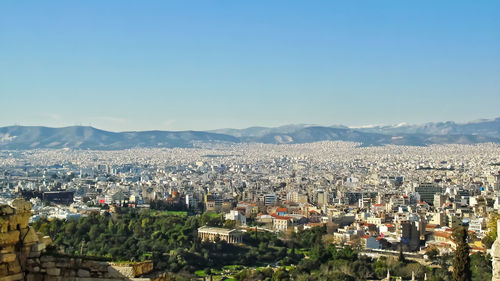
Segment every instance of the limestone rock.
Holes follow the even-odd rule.
[[[6,245],[0,249],[0,253],[13,253],[15,250],[14,244],[10,245]]]
[[[31,258],[36,258],[41,256],[41,252],[36,251],[32,251],[30,252],[28,257]]]
[[[24,199],[17,198],[12,202],[12,206],[17,210],[21,212],[24,211],[31,211],[32,205],[32,203],[24,200]]]
[[[32,213],[28,212],[16,212],[16,214],[9,217],[9,226],[11,230],[18,229],[16,230],[27,228],[29,223],[29,219]]]
[[[32,251],[40,252],[46,248],[46,244],[42,243],[38,243],[34,244],[31,248],[31,252]]]
[[[41,239],[39,234],[39,241],[45,244],[45,246],[48,246],[52,244],[52,238],[51,240],[50,236],[42,236]]]
[[[47,268],[46,272],[48,275],[59,276],[60,274],[61,269],[60,271],[60,269],[55,267],[50,267],[52,268]]]
[[[87,270],[81,269],[80,268],[77,272],[78,277],[90,277],[90,272]]]
[[[19,240],[20,232],[16,230],[15,231],[11,231],[6,233],[0,233],[0,246],[13,245],[15,245]]]
[[[38,237],[36,234],[36,233],[32,227],[28,227],[27,229],[23,229],[21,232],[21,235],[23,244],[30,244],[37,243],[38,241]],[[26,233],[23,233],[24,232]]]
[[[52,256],[43,256],[40,258],[40,262],[51,262],[55,261],[55,258]]]
[[[8,275],[8,271],[7,264],[0,264],[0,277],[6,276]]]
[[[129,266],[121,266],[113,265],[108,268],[109,275],[113,277],[126,277],[131,278],[135,277],[135,273],[133,267]]]
[[[18,274],[13,274],[6,277],[0,278],[1,281],[23,281],[24,279],[24,274],[22,273],[16,273]]]
[[[0,208],[0,216],[3,216],[10,215],[14,214],[14,208],[10,207],[12,206],[5,205],[1,205]]]
[[[9,230],[9,223],[8,219],[4,219],[9,217],[0,217],[0,232],[3,233],[8,232]]]
[[[6,263],[11,262],[15,260],[16,260],[16,255],[13,253],[3,253],[5,254],[0,254],[0,263]]]
[[[9,274],[13,274],[20,273],[21,271],[21,267],[19,263],[19,261],[15,260],[14,261],[7,263],[8,270]]]
[[[55,267],[55,263],[54,261],[50,261],[48,262],[42,262],[41,266],[42,264],[42,267],[49,269],[47,268]]]

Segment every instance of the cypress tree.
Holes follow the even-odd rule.
[[[471,279],[470,261],[469,252],[469,246],[467,242],[467,238],[468,236],[466,227],[460,227],[455,230],[453,234],[453,238],[457,246],[456,247],[455,253],[453,261],[453,270],[452,281],[470,281]]]
[[[400,251],[398,259],[399,262],[406,263],[406,259],[403,252],[402,241],[400,244]]]

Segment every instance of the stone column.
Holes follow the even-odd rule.
[[[491,252],[492,258],[492,271],[493,269],[492,276],[492,281],[500,281],[500,220],[498,220],[497,223],[497,238],[492,246]]]

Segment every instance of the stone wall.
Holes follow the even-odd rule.
[[[153,271],[153,265],[151,261],[136,263],[118,263],[105,262],[88,259],[49,255],[43,251],[51,243],[50,236],[39,237],[28,224],[31,213],[31,204],[21,199],[17,199],[12,202],[12,207],[7,205],[0,205],[0,281],[15,281],[19,280],[40,281],[95,281],[99,280],[110,281],[133,280],[138,281],[163,280],[161,275],[154,278],[138,278]]]
[[[26,269],[26,280],[31,281],[41,280],[58,281],[81,281],[104,280],[114,281],[123,280],[141,280],[148,281],[152,279],[148,278],[137,278],[139,272],[135,270],[133,265],[129,266],[113,265],[112,263],[78,258],[59,257],[47,255],[43,255],[39,258],[32,258],[28,259],[28,263]],[[144,262],[143,264],[148,264],[152,270],[152,262]]]
[[[35,231],[27,224],[31,215],[31,203],[17,199],[13,201],[12,206],[4,205],[0,205],[0,281],[9,280],[24,280],[26,263],[31,255],[40,255],[41,251],[45,248],[45,244],[40,241]]]

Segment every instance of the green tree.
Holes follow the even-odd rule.
[[[290,280],[290,277],[287,271],[283,268],[279,268],[273,273],[272,280],[275,281],[283,281]]]
[[[475,253],[470,256],[471,260],[471,264],[470,266],[472,274],[472,280],[474,281],[487,280],[491,280],[492,276],[492,265],[491,256],[482,254],[483,253]]]
[[[386,264],[387,259],[385,256],[381,256],[375,263],[374,266],[375,270],[374,268],[375,273],[379,279],[385,278],[387,274],[387,262]]]
[[[436,259],[439,255],[439,251],[435,248],[431,248],[433,249],[429,249],[426,253],[426,254],[431,261],[437,260]]]
[[[471,279],[470,261],[469,252],[469,246],[467,242],[468,236],[466,227],[458,227],[453,234],[453,238],[457,246],[456,247],[455,253],[453,261],[453,268],[452,281],[470,281]]]
[[[481,241],[484,247],[487,247],[485,248],[490,249],[492,246],[495,240],[489,235],[486,235]]]
[[[497,222],[500,218],[500,214],[496,213],[491,213],[489,216],[487,225],[488,231],[487,235],[493,240],[491,241],[495,241],[497,237]]]
[[[260,242],[258,248],[259,252],[262,253],[263,253],[267,252],[268,248],[268,242],[264,241],[262,242]]]
[[[309,256],[312,261],[316,261],[322,263],[329,259],[330,257],[330,253],[326,250],[322,244],[317,244],[311,248]]]
[[[226,220],[224,223],[224,228],[233,229],[236,227],[237,223],[236,221],[230,220]]]

